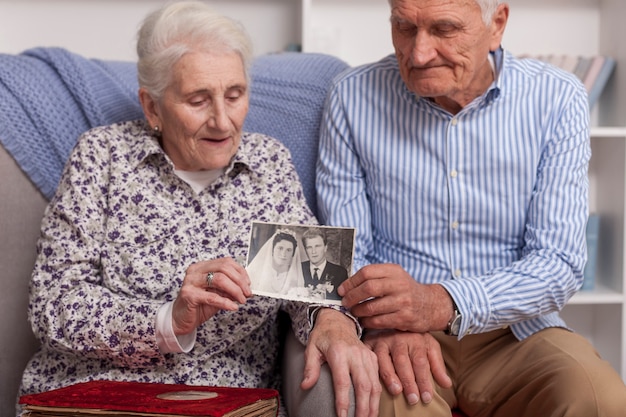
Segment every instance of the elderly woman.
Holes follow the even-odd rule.
[[[216,14],[199,2],[174,3],[148,16],[138,33],[138,57],[139,97],[146,119],[95,128],[82,135],[70,157],[56,193],[45,213],[31,285],[29,317],[41,347],[25,368],[20,394],[33,393],[93,379],[126,380],[246,387],[278,387],[277,360],[279,341],[277,318],[280,310],[287,310],[299,341],[305,343],[309,329],[306,305],[253,295],[244,265],[251,222],[316,223],[307,205],[287,149],[274,139],[261,134],[241,132],[248,108],[248,68],[252,49],[246,32],[234,21]],[[313,350],[321,359],[324,348]],[[348,320],[342,314],[332,311],[338,318]],[[318,332],[322,341],[327,332]]]

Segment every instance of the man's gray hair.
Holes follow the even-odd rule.
[[[501,2],[501,0],[474,0],[479,6],[481,8],[483,20],[486,26],[490,26],[492,18],[498,6]],[[393,6],[395,0],[388,0],[390,6]]]
[[[485,25],[490,26],[492,17],[496,11],[498,6],[501,2],[501,0],[475,0],[477,4],[478,4],[482,11],[482,17]]]
[[[144,20],[137,34],[138,78],[140,87],[144,87],[154,99],[160,99],[171,80],[171,69],[185,54],[194,51],[214,53],[236,53],[241,57],[247,79],[252,55],[252,43],[245,29],[239,22],[218,13],[204,3],[197,1],[183,1],[170,4],[148,15]]]

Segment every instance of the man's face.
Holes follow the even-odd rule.
[[[316,237],[306,238],[305,250],[310,261],[315,265],[317,265],[324,261],[325,257],[326,249],[323,239],[319,236],[314,236]]]
[[[396,0],[392,2],[391,13],[392,38],[400,68],[401,75],[409,90],[422,97],[429,97],[446,107],[442,102],[451,101],[462,107],[481,94],[487,89],[493,79],[491,67],[488,61],[488,52],[499,47],[508,14],[508,7],[504,5],[499,6],[490,26],[486,26],[482,18],[481,10],[474,0]]]

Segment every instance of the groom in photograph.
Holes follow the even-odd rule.
[[[347,270],[340,265],[329,262],[326,257],[327,249],[327,240],[323,230],[312,228],[306,230],[302,236],[302,240],[304,248],[309,260],[302,263],[302,267],[305,286],[316,288],[320,284],[328,285],[325,292],[325,298],[340,300],[341,298],[336,291],[338,287],[348,276]]]

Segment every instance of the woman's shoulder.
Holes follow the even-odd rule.
[[[92,154],[101,158],[105,158],[109,157],[113,154],[122,155],[128,155],[134,150],[146,148],[150,142],[151,133],[146,127],[146,123],[142,118],[137,120],[126,121],[100,126],[93,127],[82,134],[79,138],[74,149],[74,153],[78,152]]]
[[[277,139],[268,135],[256,132],[243,132],[241,140],[241,148],[242,154],[247,156],[252,164],[256,162],[262,162],[267,160],[274,161],[280,161],[291,160],[291,154],[287,146]]]
[[[257,132],[251,132],[247,131],[242,133],[242,143],[251,146],[270,146],[280,148],[286,148],[286,146],[279,140],[273,137],[263,133]]]
[[[93,127],[82,134],[78,142],[79,144],[85,142],[105,144],[105,142],[128,143],[132,143],[143,138],[149,133],[146,128],[146,122],[139,118],[138,120],[124,121],[107,125]]]
[[[97,137],[105,137],[110,139],[125,140],[145,135],[149,133],[146,127],[146,121],[142,119],[135,119],[137,120],[123,121],[106,125],[98,126],[91,128],[81,135],[92,138]]]

